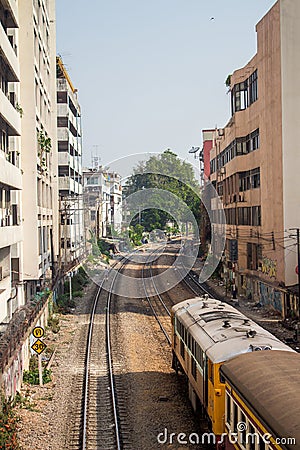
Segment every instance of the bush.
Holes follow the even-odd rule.
[[[59,310],[64,311],[64,312],[70,308],[75,308],[75,303],[73,299],[71,300],[70,301],[69,293],[65,293],[67,294],[60,295],[57,300],[57,305],[59,308]]]
[[[83,296],[83,291],[81,290],[79,291],[74,291],[73,294],[74,297],[78,297],[82,298]]]
[[[50,328],[53,333],[58,333],[60,329],[59,322],[59,318],[57,316],[53,315],[48,319],[48,327]]]
[[[23,377],[23,381],[26,383],[33,385],[39,385],[39,373],[38,369],[36,369],[32,370],[24,371]],[[43,384],[45,384],[51,381],[51,370],[45,369],[44,369],[42,374]]]
[[[15,450],[19,449],[20,447],[18,443],[17,436],[17,418],[16,418],[12,408],[13,405],[11,400],[6,400],[3,395],[1,395],[0,402],[0,449]]]

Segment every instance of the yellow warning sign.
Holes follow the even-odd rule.
[[[39,338],[43,337],[44,333],[44,329],[42,327],[38,326],[33,329],[32,333],[35,338]]]
[[[39,340],[35,341],[31,347],[37,354],[41,354],[46,348],[47,347],[45,343],[38,339]]]

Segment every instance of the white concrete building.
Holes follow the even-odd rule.
[[[121,179],[120,175],[114,172],[107,172],[106,176],[109,183],[110,203],[110,216],[108,219],[108,225],[110,225],[112,229],[111,232],[120,232],[122,225],[122,192]]]
[[[58,234],[57,153],[56,124],[56,73],[55,0],[19,1],[19,40],[20,74],[21,79],[20,90],[20,102],[23,112],[21,126],[22,166],[23,172],[23,219],[24,241],[24,275],[26,296],[29,300],[37,290],[42,290],[50,283],[55,271],[55,262],[58,252],[57,238]]]
[[[97,238],[106,237],[111,235],[113,231],[121,232],[122,216],[122,194],[121,179],[120,175],[114,172],[109,172],[100,167],[99,168],[87,169],[83,169],[83,179],[85,206],[87,210],[86,216],[87,226]]]
[[[77,96],[77,89],[74,88],[68,73],[60,57],[57,57],[57,117],[58,161],[58,165],[60,209],[60,261],[63,268],[79,261],[84,253],[83,206],[82,191],[82,147],[81,114],[80,107]]]
[[[85,221],[86,228],[90,230],[92,234],[98,238],[106,237],[107,233],[107,227],[110,217],[110,185],[102,170],[101,166],[99,169],[83,169],[84,204],[86,209]],[[87,236],[87,240],[91,237]]]
[[[23,273],[22,264],[22,236],[21,205],[22,176],[20,166],[20,156],[21,148],[20,143],[22,110],[20,106],[20,91],[19,40],[19,14],[17,2],[13,0],[0,0],[0,324],[8,323],[17,307],[23,303],[22,282]]]

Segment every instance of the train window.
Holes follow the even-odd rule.
[[[185,359],[185,348],[184,343],[181,339],[180,344],[180,353],[183,359]]]
[[[191,347],[191,337],[189,332],[187,332],[187,345],[190,350]]]
[[[233,417],[232,428],[235,433],[237,433],[238,414],[238,407],[236,403],[234,401],[233,404]]]
[[[255,450],[256,446],[256,442],[258,442],[259,438],[259,436],[252,424],[250,422],[247,436],[247,440],[249,445],[249,450]]]
[[[227,392],[226,395],[226,421],[230,426],[231,422],[231,398],[229,394]]]
[[[210,381],[211,381],[213,385],[214,383],[214,368],[213,364],[209,359],[208,364],[208,377]]]
[[[257,444],[256,450],[265,450],[266,445],[261,436],[259,436]]]
[[[246,448],[247,441],[246,443],[247,426],[246,417],[241,411],[240,415],[239,426],[240,424],[240,429],[239,434],[240,432],[240,441],[243,447]]]
[[[190,349],[192,354],[195,355],[195,339],[194,341],[193,337],[191,337],[191,349]]]
[[[225,379],[220,370],[219,368],[219,375],[220,383],[225,384]]]
[[[192,376],[193,376],[196,381],[197,379],[197,369],[196,362],[194,358],[191,358],[191,370]]]
[[[202,369],[203,367],[203,354],[202,350],[198,344],[196,342],[195,349],[195,356],[197,361],[201,367]]]

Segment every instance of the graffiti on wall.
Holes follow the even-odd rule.
[[[263,256],[262,263],[262,272],[271,278],[273,277],[276,278],[277,274],[277,261],[269,259],[270,258],[264,257]]]
[[[19,390],[21,385],[23,372],[23,349],[21,348],[10,366],[6,370],[3,374],[3,385],[4,391],[6,398],[14,397],[15,393]]]
[[[281,313],[283,309],[282,305],[282,301],[281,292],[274,289],[274,288],[263,283],[260,283],[260,304],[264,306],[270,306]]]

